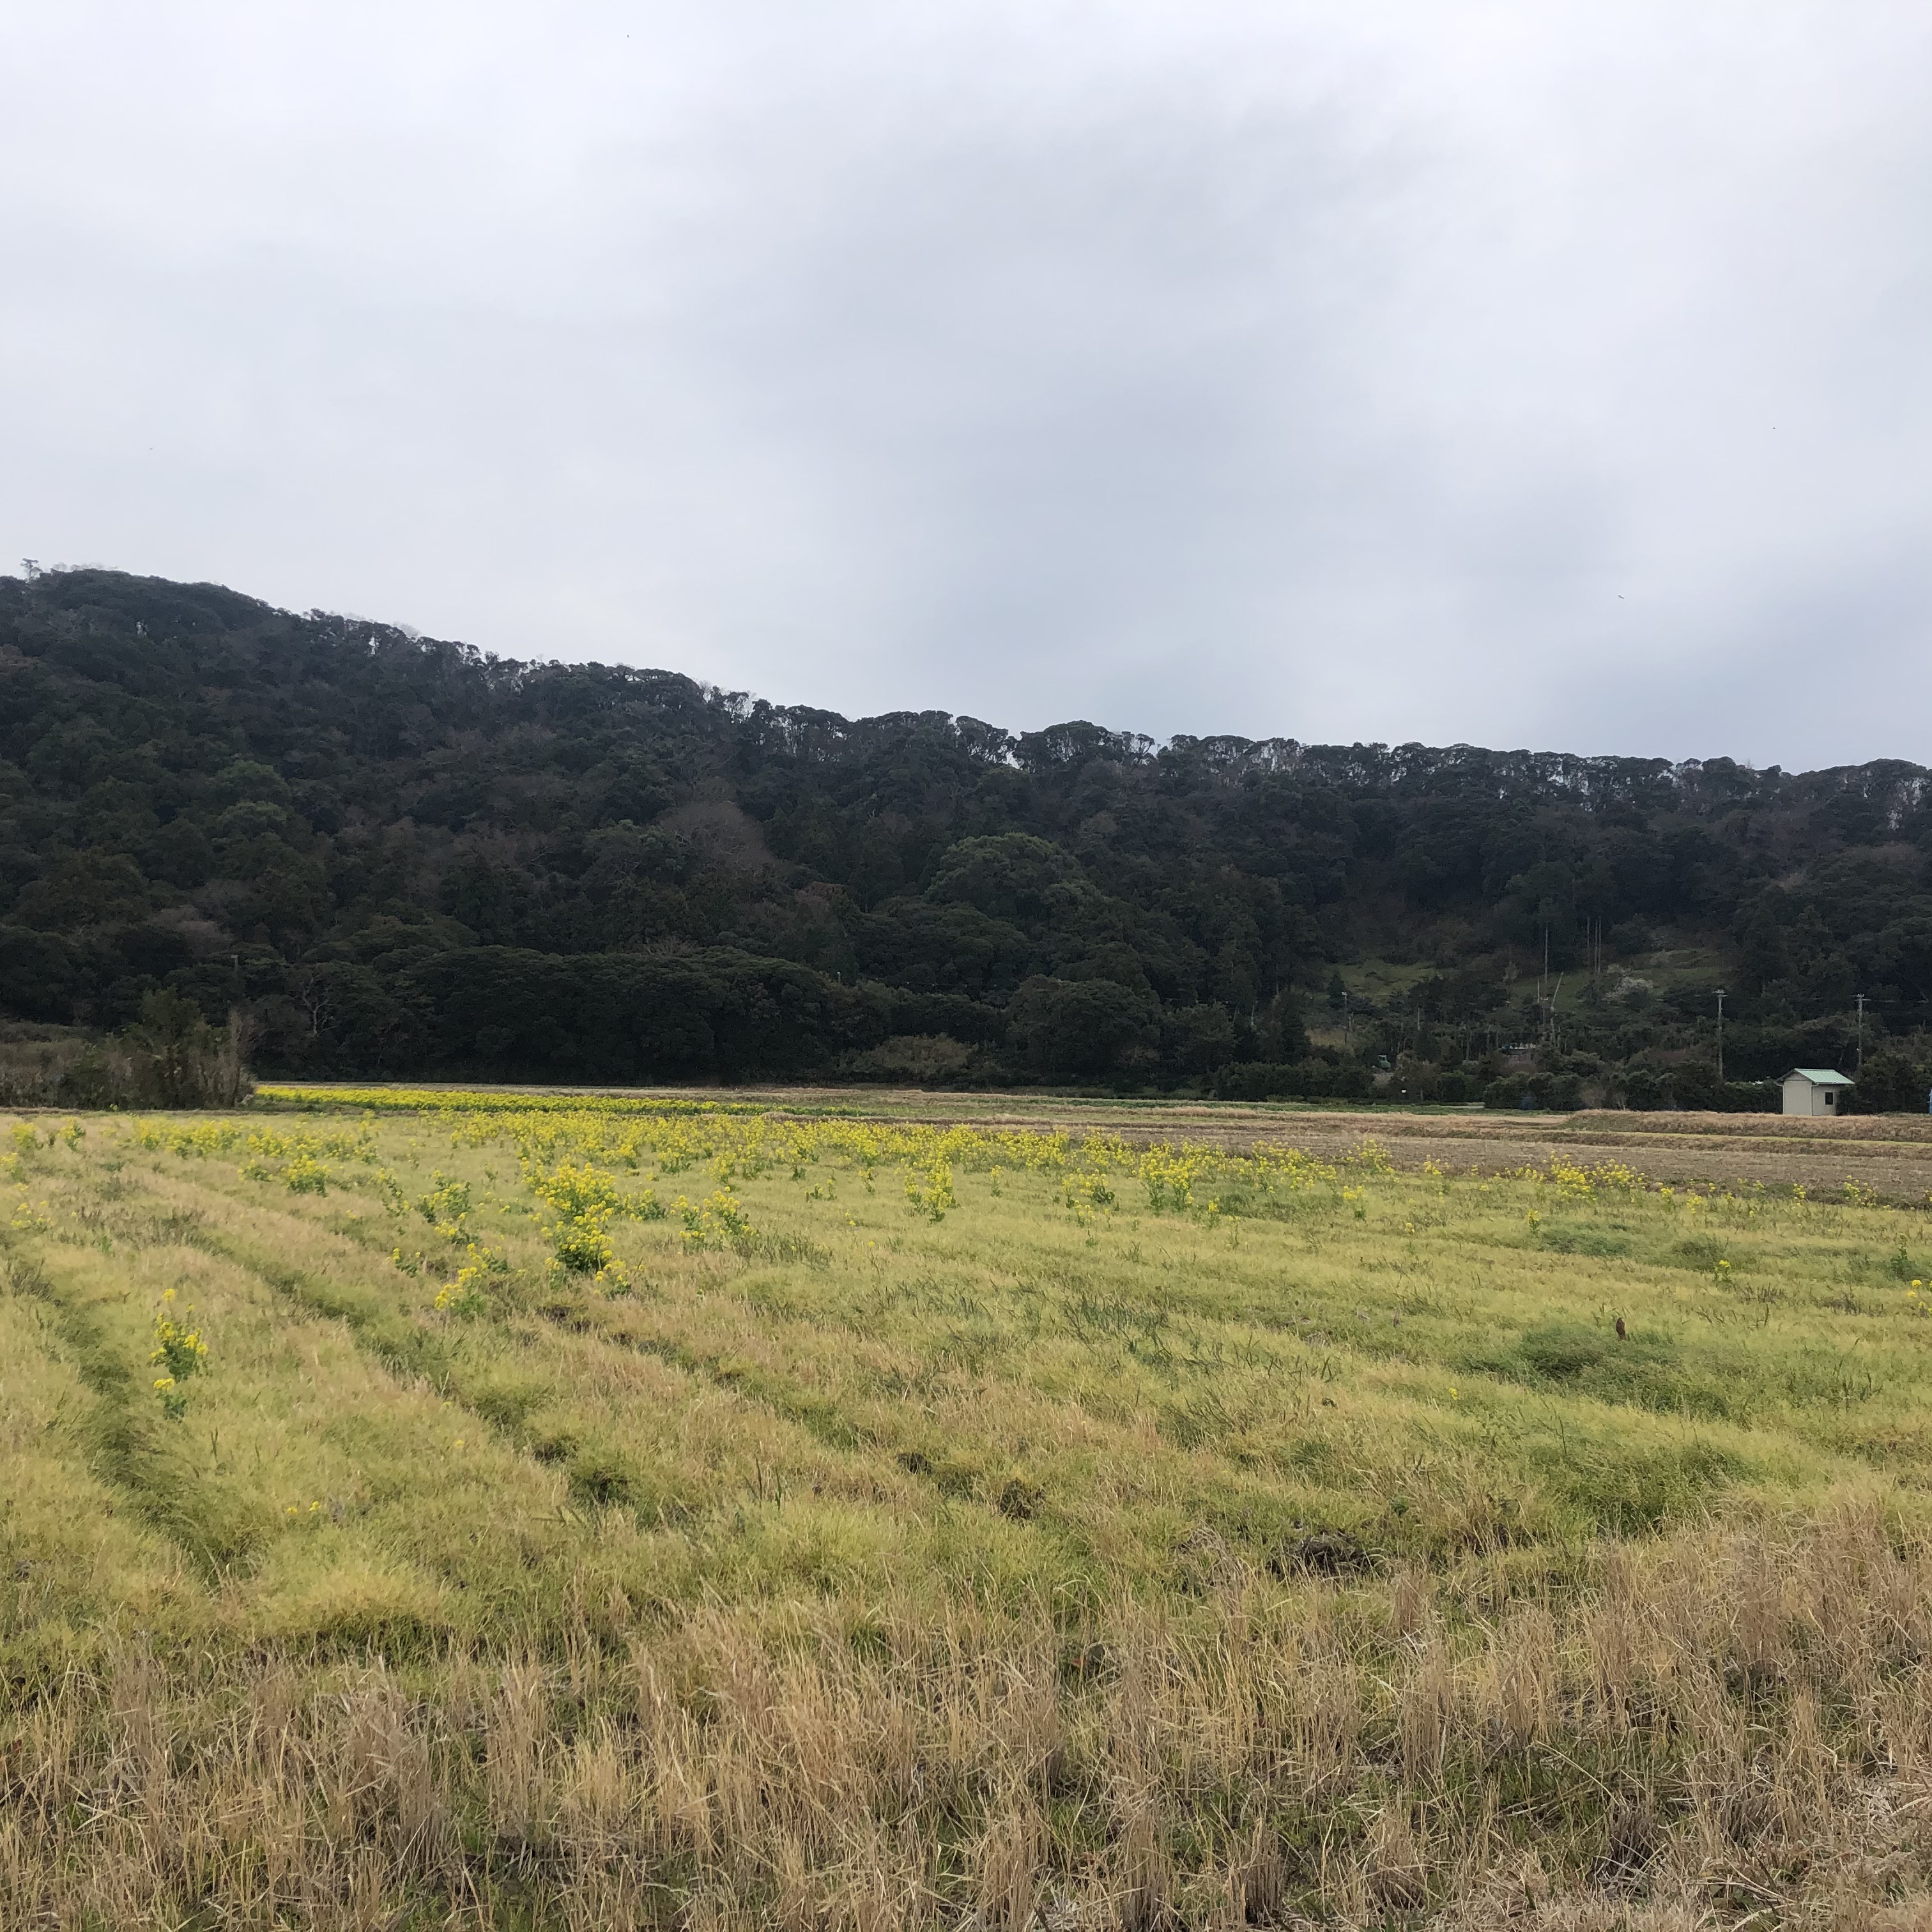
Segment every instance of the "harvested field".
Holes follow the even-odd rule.
[[[298,1115],[0,1119],[0,1432],[11,1474],[0,1521],[0,1926],[40,1928],[1437,1928],[1448,1932],[1688,1932],[1695,1927],[1923,1928],[1932,1917],[1932,1252],[1924,1215],[1850,1196],[1662,1187],[1574,1138],[1532,1168],[1480,1120],[1296,1114],[1348,1140],[1338,1158],[1292,1148],[1279,1113],[1239,1152],[1132,1138],[642,1101],[582,1104],[393,1091]],[[1480,1142],[1502,1177],[1426,1165],[1428,1149]]]

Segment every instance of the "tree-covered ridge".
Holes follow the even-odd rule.
[[[934,712],[856,719],[749,700],[666,671],[507,661],[361,619],[282,612],[226,590],[77,569],[0,580],[0,1007],[16,1020],[122,1026],[160,987],[190,996],[213,1018],[244,1004],[262,1027],[258,1058],[283,1071],[460,1071],[646,1078],[848,1071],[1167,1083],[1297,1064],[1341,1092],[1384,1063],[1409,1085],[1492,1079],[1499,1047],[1540,1041],[1543,1077],[1651,1094],[1711,1042],[1709,982],[1728,986],[1726,1072],[1734,1078],[1844,1056],[1855,993],[1868,994],[1866,1045],[1915,1029],[1932,992],[1931,806],[1923,768],[1896,760],[1816,772],[1531,752],[1178,737],[1165,744],[1079,722],[1024,734]],[[1403,968],[1400,996],[1350,992],[1351,969],[1370,959]],[[1700,950],[1712,971],[1676,979],[1642,964],[1670,948]]]

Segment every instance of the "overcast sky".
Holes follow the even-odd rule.
[[[508,653],[663,665],[775,698],[846,711],[944,708],[1024,728],[1074,716],[1144,731],[1479,743],[1820,764],[1892,755],[1932,760],[1932,10],[1886,0],[1248,4],[1234,0],[842,0],[547,4],[0,2],[0,554],[225,582],[290,608],[353,610]]]

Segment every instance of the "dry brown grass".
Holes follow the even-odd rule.
[[[1070,1630],[1046,1606],[1003,1616],[876,1605],[582,1611],[547,1654],[507,1655],[458,1642],[405,1661],[256,1652],[226,1660],[120,1640],[93,1666],[12,1694],[0,1835],[0,1923],[14,1926],[224,1924],[687,1926],[1216,1926],[1275,1922],[1392,1923],[1427,1906],[1444,1928],[1664,1928],[1728,1922],[1840,1928],[1928,1923],[1932,1745],[1927,1560],[1868,1508],[1846,1506],[1800,1532],[1710,1532],[1594,1552],[1570,1587],[1513,1595],[1504,1552],[1436,1581],[1231,1582],[1184,1626],[1137,1605]]]

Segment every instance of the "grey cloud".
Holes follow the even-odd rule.
[[[506,652],[667,664],[781,699],[860,710],[940,706],[1028,727],[1076,715],[1140,730],[1483,742],[1813,763],[1923,752],[1932,567],[1925,548],[1932,25],[1894,7],[981,6],[58,9],[0,25],[0,56],[34,81],[0,135],[1,539],[17,553],[224,580],[284,602],[369,610]]]

